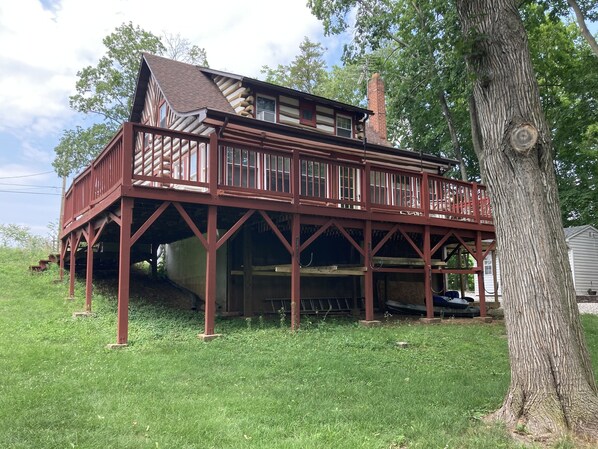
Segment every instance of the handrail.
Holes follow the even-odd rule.
[[[137,187],[178,189],[207,194],[215,198],[220,195],[268,199],[297,205],[343,208],[358,211],[409,214],[429,219],[459,220],[473,223],[492,224],[492,219],[489,199],[485,186],[447,178],[434,174],[409,170],[363,159],[359,161],[353,157],[327,149],[326,155],[315,148],[292,147],[286,148],[266,146],[229,136],[220,140],[217,131],[208,136],[125,122],[100,154],[77,176],[65,194],[63,219],[64,227],[68,226],[82,214],[95,207],[120,187]]]

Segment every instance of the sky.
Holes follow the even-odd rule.
[[[321,42],[327,50],[327,62],[331,65],[338,62],[345,39],[341,37],[324,37],[322,24],[312,15],[304,0],[247,0],[207,1],[171,0],[167,1],[137,0],[0,0],[0,102],[3,106],[0,110],[0,223],[12,223],[27,226],[36,234],[47,235],[49,222],[57,222],[60,208],[61,181],[53,171],[51,164],[56,146],[63,131],[84,123],[83,116],[69,109],[69,95],[74,94],[77,71],[87,66],[95,66],[105,50],[101,40],[123,23],[130,22],[157,35],[178,34],[206,50],[210,67],[258,78],[262,65],[288,64],[298,52],[300,43],[306,35],[313,41]]]

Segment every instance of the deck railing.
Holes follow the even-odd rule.
[[[131,123],[126,123],[93,163],[76,178],[66,194],[63,221],[65,227],[119,189],[128,186],[184,190],[205,194],[258,198],[295,204],[368,211],[491,224],[492,218],[486,187],[476,184],[449,179],[423,172],[415,172],[348,158],[339,153],[328,156],[315,155],[314,151],[293,148],[275,149],[212,137],[212,145],[208,137]],[[211,152],[212,147],[216,147],[215,154]]]

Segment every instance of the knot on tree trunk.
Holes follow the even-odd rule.
[[[537,142],[538,138],[538,131],[531,123],[521,123],[512,128],[510,135],[510,143],[513,149],[520,154],[527,155]]]

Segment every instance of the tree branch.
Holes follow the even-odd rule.
[[[575,0],[567,0],[568,3],[573,10],[574,11],[581,34],[590,46],[594,55],[598,57],[598,44],[594,37],[589,30],[585,22],[584,16],[579,6]]]

